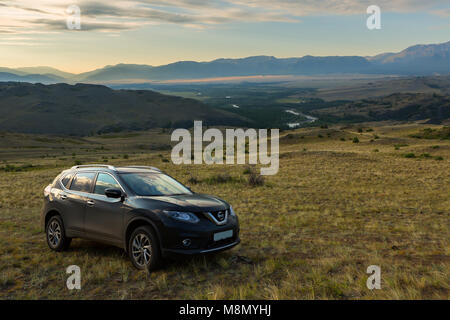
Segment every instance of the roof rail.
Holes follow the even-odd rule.
[[[129,168],[144,169],[149,169],[157,171],[161,171],[160,172],[162,171],[158,168],[150,166],[127,166],[124,168]]]
[[[83,168],[96,167],[108,168],[108,169],[116,171],[116,169],[115,167],[111,165],[97,164],[89,164],[87,165],[77,165],[72,167],[71,169]]]

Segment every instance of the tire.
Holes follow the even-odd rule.
[[[156,237],[152,229],[148,226],[143,226],[135,229],[131,235],[129,241],[128,246],[128,250],[129,256],[133,264],[137,269],[142,270],[146,270],[151,271],[155,270],[160,266],[161,262],[161,257],[159,245]]]
[[[51,217],[47,223],[46,228],[46,235],[47,243],[50,249],[60,252],[66,250],[70,245],[72,238],[66,237],[63,221],[59,215]]]

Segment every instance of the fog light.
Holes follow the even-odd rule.
[[[187,247],[191,245],[191,239],[184,239],[182,242],[183,246]]]

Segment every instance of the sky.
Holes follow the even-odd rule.
[[[121,63],[144,64],[157,66],[177,61],[209,61],[219,58],[239,58],[257,55],[268,55],[283,58],[287,57],[343,55],[370,56],[385,52],[397,52],[416,44],[442,43],[450,40],[450,1],[446,0],[226,0],[112,0],[105,1],[67,0],[38,0],[7,1],[0,0],[0,67],[50,66],[67,72],[81,73],[105,66]],[[377,5],[381,11],[381,29],[369,30],[365,24],[369,16],[366,9],[371,5]],[[81,29],[73,28],[79,20]],[[80,10],[78,19],[76,7]]]

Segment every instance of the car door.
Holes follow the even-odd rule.
[[[60,195],[61,200],[64,202],[64,218],[65,226],[70,233],[77,235],[83,235],[84,231],[86,203],[88,199],[88,196],[92,189],[94,179],[96,175],[96,172],[78,172],[73,178],[69,186]]]
[[[105,190],[109,188],[119,189],[123,190],[118,182],[111,174],[104,172],[99,172],[94,185],[93,191],[89,196],[87,203],[85,218],[85,231],[89,236],[102,241],[110,242],[121,245],[121,240],[123,228],[124,213],[124,206],[121,199],[109,198],[105,195]]]

